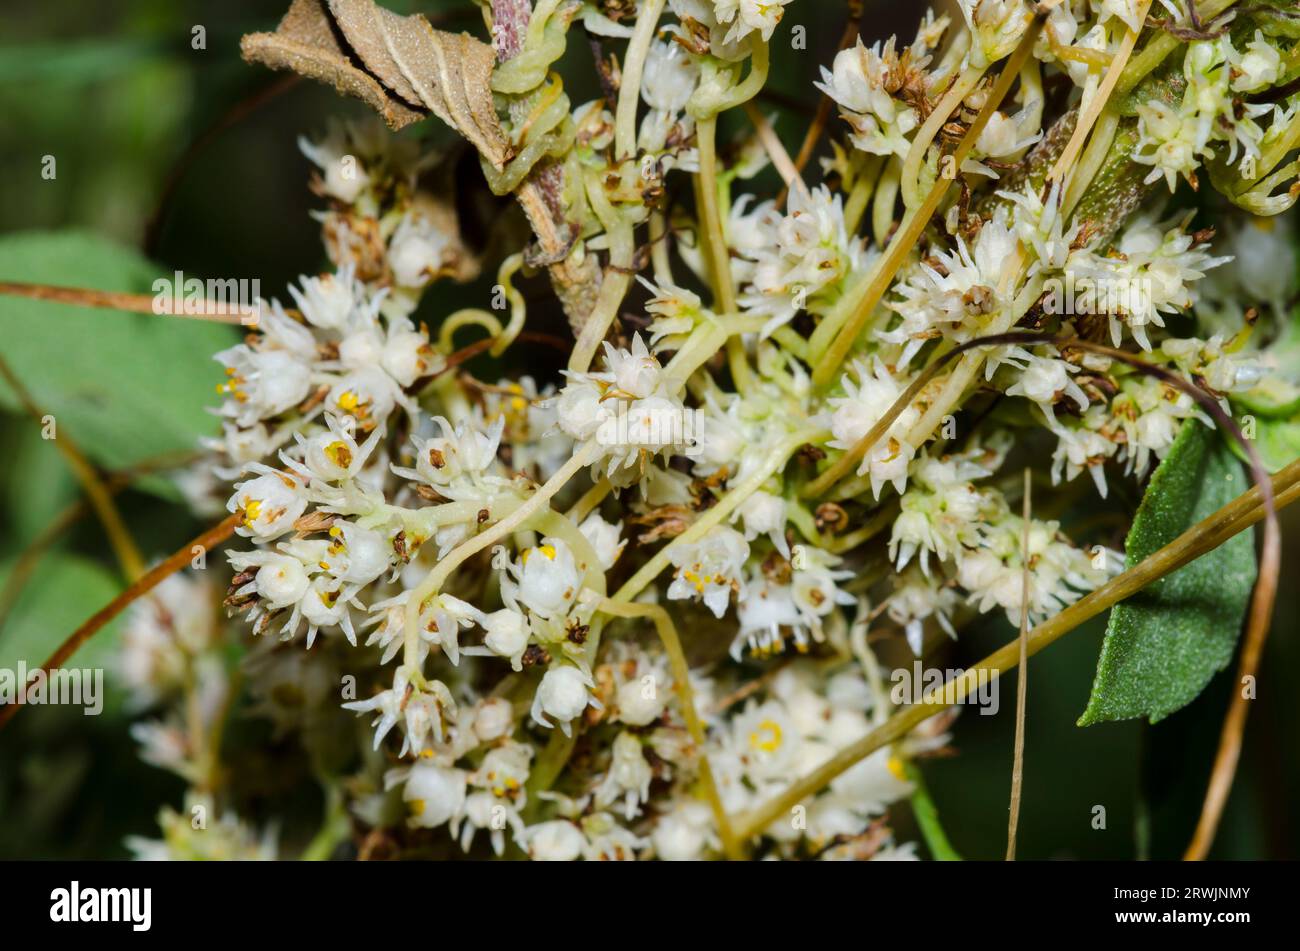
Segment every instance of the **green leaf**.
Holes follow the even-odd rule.
[[[238,339],[233,328],[227,325],[147,314],[133,314],[6,296],[0,297],[0,333],[5,341],[4,357],[43,412],[55,415],[58,435],[67,435],[91,458],[108,469],[128,466],[150,457],[194,449],[200,436],[217,432],[216,420],[205,408],[215,404],[214,388],[223,376],[212,355]],[[81,232],[28,232],[0,238],[0,279],[135,293],[150,293],[160,270],[133,251]],[[22,412],[12,391],[0,384],[0,406]]]
[[[7,426],[0,443],[7,463],[0,473],[1,496],[4,504],[3,516],[7,521],[2,543],[5,554],[28,543],[54,520],[62,510],[76,499],[79,489],[76,479],[65,458],[50,441],[42,439],[39,424],[24,417],[17,426]]]
[[[1252,532],[1242,532],[1217,548],[1119,604],[1112,609],[1089,702],[1078,722],[1079,726],[1145,716],[1154,723],[1189,703],[1231,659],[1257,573]],[[1195,421],[1185,424],[1170,451],[1152,477],[1126,541],[1126,566],[1132,567],[1247,489],[1248,483],[1243,468],[1217,434]]]
[[[101,38],[72,43],[68,42],[9,44],[0,47],[0,83],[9,84],[41,83],[45,87],[52,85],[85,84],[119,76],[166,52],[162,43],[137,39]]]
[[[1272,475],[1300,457],[1300,417],[1288,420],[1258,417],[1251,421],[1239,418],[1244,434],[1251,440],[1266,470]],[[1230,445],[1233,453],[1244,463],[1249,463],[1248,454],[1234,441]]]
[[[29,672],[43,664],[65,639],[85,621],[119,594],[122,586],[112,572],[92,560],[68,553],[54,552],[44,557],[19,595],[0,632],[0,669],[16,672],[20,660]],[[74,654],[67,666],[84,669],[104,669],[109,667],[118,642],[118,632],[123,617],[119,615],[98,632]],[[10,559],[0,566],[0,585],[4,585],[16,559]],[[105,690],[112,707],[120,698],[118,690]],[[106,670],[103,682],[111,687],[112,675]]]

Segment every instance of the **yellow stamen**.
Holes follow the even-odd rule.
[[[755,749],[769,753],[774,752],[781,746],[783,735],[780,725],[770,718],[760,722],[757,729],[749,735],[749,744]]]

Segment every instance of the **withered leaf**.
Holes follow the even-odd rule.
[[[407,79],[389,51],[386,35],[386,24],[381,23],[381,17],[385,14],[396,20],[406,19],[377,6],[374,0],[328,0],[329,11],[347,43],[370,72],[391,92],[413,107],[430,108],[422,102],[418,92]]]
[[[500,170],[511,154],[498,120],[490,85],[496,55],[490,46],[467,34],[453,34],[435,30],[423,15],[402,16],[377,5],[373,0],[329,0],[329,7],[342,34],[365,66],[394,94],[413,105],[422,105],[465,136],[492,165]]]
[[[337,91],[360,99],[381,115],[390,128],[397,130],[424,117],[423,111],[406,104],[373,76],[352,63],[351,52],[338,40],[324,0],[295,0],[274,33],[246,34],[241,41],[241,52],[246,61],[260,63],[276,70],[290,70],[303,76],[332,84]]]
[[[515,153],[501,128],[490,84],[497,57],[492,47],[468,34],[452,34],[436,30],[423,15],[402,16],[377,5],[373,0],[295,0],[275,33],[246,35],[241,44],[245,59],[332,83],[339,92],[360,98],[381,114],[394,130],[433,112],[474,144],[484,162],[502,172]],[[539,245],[548,264],[558,294],[577,334],[594,304],[602,275],[595,255],[573,256],[573,242],[560,199],[562,172],[553,164],[526,178],[515,192],[537,235]],[[528,11],[528,0],[510,0],[501,10]]]

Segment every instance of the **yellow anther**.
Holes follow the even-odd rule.
[[[758,729],[752,732],[749,737],[749,742],[752,748],[769,753],[776,751],[781,745],[783,736],[781,726],[770,718],[760,722]]]
[[[336,440],[325,447],[324,453],[333,463],[341,468],[347,469],[351,464],[353,459],[351,449],[348,444],[341,440]]]

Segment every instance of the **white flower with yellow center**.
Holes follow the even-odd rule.
[[[408,480],[426,483],[451,498],[471,495],[475,487],[503,485],[506,480],[493,474],[497,468],[497,454],[505,424],[505,417],[498,417],[483,432],[467,420],[454,428],[446,418],[437,415],[432,421],[441,434],[426,438],[416,435],[410,439],[415,453],[415,468],[392,466],[394,473]]]
[[[419,828],[435,828],[451,821],[461,814],[467,793],[467,776],[463,770],[438,765],[434,762],[421,760],[411,767],[403,789],[403,799],[407,804],[409,812],[408,825]]]
[[[395,407],[400,405],[414,416],[416,411],[414,402],[404,394],[395,381],[378,366],[354,370],[337,380],[330,388],[325,399],[325,406],[337,415],[355,417],[362,428],[367,429],[387,419]]]
[[[309,479],[332,483],[355,477],[366,464],[385,432],[384,425],[377,426],[360,446],[355,439],[356,425],[351,417],[340,417],[326,413],[326,429],[315,431],[309,437],[295,431],[294,436],[297,446],[297,458],[282,450],[279,456],[286,466]]]
[[[919,262],[895,288],[901,299],[887,300],[886,305],[903,319],[896,326],[875,333],[880,340],[905,347],[898,361],[904,367],[927,341],[942,336],[961,342],[978,335],[1014,296],[1009,270],[1016,257],[1018,240],[1003,206],[992,219],[984,223],[972,248],[958,235],[956,251],[932,247],[930,257]]]
[[[217,392],[229,395],[220,410],[221,415],[232,419],[241,427],[250,427],[259,421],[277,416],[302,403],[310,393],[312,381],[312,358],[296,351],[270,347],[254,349],[244,343],[215,355],[226,368],[227,382],[217,385]]]
[[[803,620],[789,585],[779,585],[760,577],[747,587],[742,598],[738,599],[738,612],[739,630],[729,649],[730,656],[738,662],[747,650],[759,658],[782,652],[785,648],[783,630],[802,631]]]
[[[958,456],[939,459],[923,456],[916,465],[912,484],[900,499],[901,510],[893,525],[888,554],[900,573],[919,552],[920,571],[928,577],[930,570],[929,555],[933,553],[940,561],[959,556],[963,547],[972,547],[979,542],[979,523],[997,509],[985,493],[976,489],[971,480],[991,475],[991,469],[972,456]]]
[[[731,723],[731,741],[744,769],[745,776],[758,785],[774,781],[789,781],[801,744],[801,736],[784,705],[773,699],[760,704],[752,700]]]
[[[591,379],[604,384],[604,397],[616,396],[626,400],[638,400],[657,394],[664,382],[663,372],[657,359],[650,353],[643,337],[638,334],[633,337],[631,350],[623,350],[615,347],[608,342],[604,343],[605,367],[603,371],[590,374]]]
[[[1234,92],[1253,92],[1277,83],[1282,71],[1280,51],[1266,41],[1261,30],[1257,29],[1252,40],[1247,43],[1246,51],[1236,58],[1231,83],[1231,87]]]
[[[447,265],[445,258],[451,241],[449,236],[429,217],[414,211],[408,211],[401,219],[389,242],[388,251],[388,260],[395,282],[402,287],[420,288],[441,276]]]
[[[634,336],[630,350],[622,350],[605,343],[603,370],[589,373],[566,372],[569,382],[553,401],[559,430],[576,441],[599,447],[600,453],[593,463],[593,477],[604,475],[620,487],[645,481],[650,459],[657,455],[690,450],[695,434],[694,413],[686,409],[641,335]]]
[[[235,492],[227,504],[227,511],[241,514],[240,524],[236,527],[236,533],[259,542],[272,541],[292,529],[294,523],[306,510],[307,503],[302,484],[296,476],[272,469],[259,463],[249,466],[250,471],[258,473],[255,477],[235,484]]]
[[[356,638],[349,606],[351,598],[343,591],[340,581],[325,575],[318,575],[312,581],[308,591],[303,597],[301,603],[303,619],[308,623],[306,646],[311,649],[319,629],[338,627],[343,631],[349,642],[355,646]]]
[[[656,285],[638,276],[639,280],[653,296],[646,304],[646,312],[652,316],[650,327],[650,348],[657,353],[662,350],[677,350],[682,346],[691,332],[708,317],[699,297],[691,291],[670,284]]]
[[[328,531],[330,541],[326,563],[322,568],[341,581],[360,588],[378,579],[394,565],[395,557],[391,539],[387,533],[367,528],[341,519],[335,521]]]
[[[806,625],[815,638],[819,639],[821,634],[821,619],[830,614],[837,605],[855,604],[855,597],[839,589],[838,582],[854,577],[855,573],[848,569],[835,570],[843,558],[810,545],[799,545],[792,553],[792,598]],[[799,639],[796,630],[796,648],[806,647]]]
[[[1107,498],[1108,488],[1103,464],[1120,449],[1117,443],[1098,432],[1107,422],[1107,412],[1105,406],[1095,406],[1085,413],[1080,423],[1063,423],[1059,421],[1054,431],[1059,439],[1053,454],[1052,477],[1054,485],[1060,483],[1063,473],[1066,481],[1070,481],[1086,469],[1093,480],[1101,498]]]
[[[1079,367],[1057,358],[1031,355],[1025,356],[1016,382],[1004,391],[1011,396],[1021,396],[1035,403],[1047,418],[1050,428],[1056,421],[1054,406],[1057,401],[1068,398],[1074,402],[1080,411],[1087,410],[1089,403],[1088,397],[1069,375],[1078,371]]]
[[[740,533],[726,526],[718,526],[697,542],[674,545],[669,551],[669,557],[675,568],[674,579],[667,591],[668,599],[700,599],[719,619],[725,613],[733,591],[741,592],[741,579],[745,562],[749,555],[749,545]]]
[[[569,546],[562,539],[546,537],[539,546],[522,551],[518,560],[510,563],[502,580],[502,596],[508,605],[524,609],[541,618],[549,619],[563,618],[577,599],[582,587],[583,572],[587,566],[579,566]]]

